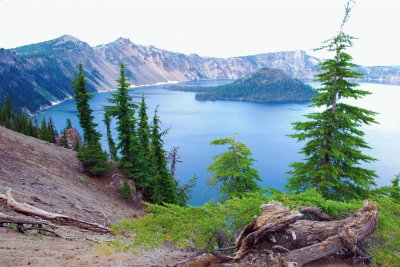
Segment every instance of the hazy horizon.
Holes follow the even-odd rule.
[[[281,51],[303,50],[312,55],[322,58],[328,57],[326,53],[311,51],[336,33],[343,17],[345,0],[328,0],[324,1],[308,0],[230,0],[195,0],[191,1],[179,0],[166,1],[162,0],[105,0],[99,1],[87,0],[0,0],[0,24],[9,26],[0,28],[0,48],[10,48],[50,40],[66,34],[71,35],[93,46],[109,43],[120,37],[128,38],[134,43],[144,45],[153,45],[158,48],[186,54],[197,54],[204,57],[216,57],[221,58],[242,56]],[[400,8],[400,1],[388,0],[363,0],[356,3],[349,21],[345,28],[345,32],[360,38],[355,41],[355,47],[350,50],[356,64],[363,65],[400,65],[400,54],[396,52],[400,46],[400,40],[396,34],[399,20],[397,12]]]

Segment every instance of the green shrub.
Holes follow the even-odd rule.
[[[107,153],[103,151],[99,142],[92,142],[85,146],[81,146],[78,151],[77,155],[78,159],[82,162],[85,170],[89,174],[95,176],[101,176],[111,170],[111,165],[108,161],[107,157]]]
[[[79,174],[76,178],[78,182],[83,183],[84,183],[85,179],[85,177],[80,175]]]

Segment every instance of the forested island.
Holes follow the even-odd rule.
[[[181,91],[196,92],[196,99],[202,101],[213,100],[233,100],[242,101],[265,102],[296,102],[309,101],[315,93],[311,86],[305,84],[298,79],[292,78],[280,69],[268,68],[262,68],[253,74],[247,77],[237,80],[233,83],[215,87],[190,87],[176,86],[169,88],[170,90]]]

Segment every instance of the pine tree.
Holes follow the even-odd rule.
[[[335,37],[325,42],[321,48],[334,53],[333,59],[324,60],[320,65],[321,73],[317,75],[317,81],[321,83],[322,87],[318,89],[318,94],[312,98],[312,107],[325,109],[320,112],[316,112],[306,115],[308,121],[292,123],[297,133],[290,135],[300,141],[307,141],[301,152],[306,156],[305,161],[291,164],[292,170],[288,173],[292,175],[288,180],[287,188],[292,191],[302,191],[314,187],[328,199],[339,199],[362,198],[366,197],[371,185],[375,185],[374,180],[376,176],[375,172],[361,167],[360,162],[372,162],[376,159],[363,154],[362,150],[370,147],[363,139],[364,133],[359,129],[363,125],[377,122],[373,117],[376,113],[368,110],[347,104],[340,100],[351,99],[357,99],[371,93],[357,88],[358,84],[350,81],[361,77],[363,75],[353,70],[356,65],[352,62],[352,58],[345,50],[352,46],[354,38],[344,33],[343,28],[349,17],[351,8],[349,2],[346,6],[345,15],[338,33]]]
[[[47,129],[48,127],[48,141],[52,143],[55,143],[56,135],[57,137],[55,126],[54,128],[54,124],[52,119],[50,116],[50,120],[49,118]]]
[[[39,138],[39,128],[38,123],[36,117],[33,122],[33,132],[32,136],[36,138]]]
[[[69,145],[67,139],[66,133],[65,131],[63,135],[62,133],[61,141],[61,145],[65,148],[69,148]]]
[[[41,126],[39,130],[38,138],[41,140],[47,141],[49,138],[48,134],[49,132],[48,130],[46,121],[44,117],[43,118],[41,124]]]
[[[110,159],[113,160],[117,160],[117,151],[114,140],[113,141],[111,130],[111,113],[106,107],[105,109],[103,121],[104,122],[106,126],[107,140],[108,142]]]
[[[122,198],[124,198],[128,199],[132,197],[133,191],[131,186],[128,180],[126,179],[125,178],[121,187],[120,191]]]
[[[97,140],[93,140],[89,142],[91,143],[85,145],[78,149],[78,154],[77,152],[78,159],[82,161],[85,171],[91,175],[100,176],[107,172],[111,169],[111,165],[107,162],[108,158],[106,153],[102,150],[101,144]]]
[[[117,81],[118,83],[117,92],[112,95],[113,99],[108,100],[115,105],[108,108],[117,121],[118,141],[117,147],[121,154],[121,162],[126,175],[130,178],[134,178],[137,170],[138,170],[137,165],[137,138],[135,128],[135,122],[134,113],[136,105],[132,103],[132,97],[128,93],[129,85],[128,79],[125,74],[125,68],[123,62],[120,65],[120,77]]]
[[[92,141],[92,138],[94,138],[98,141],[100,134],[96,132],[95,127],[98,125],[93,122],[94,118],[92,114],[92,109],[90,108],[89,101],[92,97],[92,94],[89,93],[86,87],[86,81],[83,70],[83,64],[79,64],[79,70],[73,82],[72,87],[74,88],[76,104],[78,112],[79,121],[84,133],[83,134],[83,138],[85,145]]]
[[[12,129],[13,114],[13,110],[10,98],[8,94],[5,97],[5,98],[2,110],[3,124],[6,128],[8,128]]]
[[[85,171],[92,175],[100,176],[110,170],[111,166],[108,162],[107,153],[102,150],[100,140],[101,134],[94,128],[98,125],[93,122],[94,118],[92,114],[93,110],[90,108],[89,101],[92,96],[88,91],[86,87],[86,82],[83,70],[83,65],[79,63],[79,70],[73,82],[72,86],[75,92],[75,97],[78,113],[79,121],[84,133],[84,145],[80,148],[76,139],[74,142],[73,149],[78,151],[77,155],[84,165]],[[73,126],[67,124],[67,129]]]
[[[246,193],[259,191],[262,189],[257,185],[256,181],[261,181],[258,171],[252,167],[254,160],[251,156],[252,154],[250,150],[241,142],[237,142],[232,138],[225,138],[221,139],[218,139],[211,142],[212,145],[229,145],[228,151],[214,156],[214,162],[208,167],[208,171],[213,173],[212,177],[207,182],[214,187],[219,187],[222,194],[229,198],[242,196]]]
[[[71,120],[68,118],[66,120],[66,125],[65,132],[70,129],[73,128]]]
[[[143,193],[147,196],[149,196],[152,185],[152,174],[150,160],[150,129],[148,121],[147,111],[147,107],[145,101],[144,95],[143,94],[139,110],[138,138],[139,144],[138,162],[139,166],[139,170],[137,173],[136,182],[138,186],[142,189]]]
[[[178,184],[174,178],[170,174],[167,167],[167,162],[166,153],[163,147],[163,142],[162,137],[166,132],[162,132],[160,128],[160,122],[157,114],[158,110],[156,107],[155,113],[153,119],[151,130],[151,152],[152,168],[152,172],[154,176],[154,185],[152,195],[152,201],[157,204],[166,203],[179,204],[178,193]]]

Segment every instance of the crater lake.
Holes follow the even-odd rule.
[[[212,140],[225,137],[232,137],[244,143],[253,153],[255,164],[263,180],[260,186],[267,187],[271,186],[283,191],[290,163],[301,160],[303,156],[299,152],[303,144],[287,136],[293,132],[291,123],[297,121],[306,119],[302,116],[312,111],[308,103],[283,103],[279,104],[232,101],[195,101],[195,93],[174,91],[167,90],[168,85],[133,87],[129,93],[133,98],[134,102],[139,103],[142,94],[145,94],[149,118],[153,116],[155,107],[159,104],[159,113],[163,130],[168,129],[168,133],[164,138],[166,151],[178,145],[182,163],[177,165],[176,177],[181,183],[185,183],[195,174],[198,178],[197,185],[193,190],[189,205],[200,205],[210,200],[219,198],[217,190],[209,186],[206,181],[210,176],[206,169],[211,164],[213,156],[226,149],[209,145]],[[379,186],[388,185],[393,177],[400,172],[400,115],[398,102],[400,98],[400,86],[392,85],[362,83],[359,87],[370,91],[374,94],[350,103],[379,112],[376,118],[379,123],[361,128],[365,131],[365,139],[371,147],[366,153],[376,158],[377,162],[363,165],[376,171],[379,177],[376,182]],[[67,118],[71,119],[73,125],[82,133],[77,116],[77,112],[74,100],[68,100],[41,112],[36,117],[39,123],[43,117],[52,118],[59,133],[65,127]],[[102,139],[103,149],[108,150],[105,136],[106,130],[103,121],[103,107],[109,105],[108,100],[112,92],[95,93],[90,102],[91,107],[94,111],[95,121],[98,125],[97,129],[103,134]],[[219,81],[205,81],[184,83],[183,85],[214,86],[231,82],[224,80]],[[115,130],[112,138],[117,139]],[[112,127],[116,128],[114,119]]]

